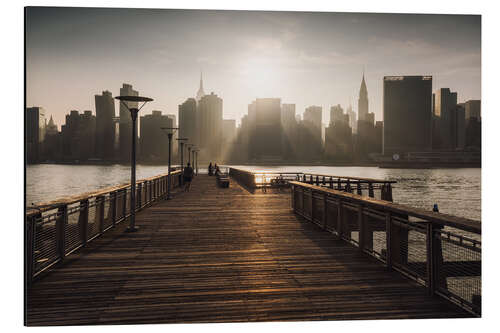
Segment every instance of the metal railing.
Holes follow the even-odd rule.
[[[300,182],[292,181],[291,200],[294,212],[340,238],[358,247],[362,251],[380,260],[390,269],[396,270],[428,288],[429,294],[442,296],[474,314],[480,316],[481,312],[481,222],[439,213],[427,211],[372,198],[321,187]]]
[[[355,177],[351,177],[319,174],[296,172],[253,172],[234,168],[230,168],[229,175],[250,189],[261,189],[265,192],[267,188],[282,187],[288,187],[290,181],[295,181],[314,185],[351,193],[355,193],[362,196],[364,192],[370,197],[375,197],[376,190],[380,191],[377,196],[383,200],[392,201],[392,185],[397,181]]]
[[[39,275],[58,263],[62,262],[68,255],[84,246],[88,243],[116,225],[126,220],[131,214],[130,206],[131,190],[130,184],[125,184],[74,197],[61,199],[29,208],[26,213],[25,268],[27,283],[31,284]],[[136,186],[136,212],[165,197],[167,193],[167,187],[169,182],[167,173],[157,176],[137,181]],[[171,188],[178,187],[181,183],[181,171],[173,171],[171,175]]]

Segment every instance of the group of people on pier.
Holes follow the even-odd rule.
[[[216,176],[221,172],[219,167],[215,162],[213,167],[212,162],[210,162],[208,168],[208,174],[209,176],[213,176],[215,174]]]

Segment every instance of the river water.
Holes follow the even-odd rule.
[[[477,220],[481,220],[481,168],[433,169],[385,169],[374,167],[344,167],[316,166],[275,166],[271,167],[257,166],[234,166],[239,168],[254,171],[291,172],[303,172],[393,180],[398,181],[393,186],[393,197],[395,202],[425,209],[432,210],[433,204],[437,203],[441,212]],[[42,164],[26,166],[26,204],[36,203],[53,200],[66,196],[71,196],[128,182],[130,178],[130,167],[123,165],[63,165]],[[137,165],[137,179],[146,178],[167,172],[166,166]]]

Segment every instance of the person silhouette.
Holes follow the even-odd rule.
[[[191,167],[189,162],[188,161],[187,165],[184,170],[184,182],[186,183],[184,191],[187,192],[189,192],[194,172],[193,168]]]
[[[211,161],[208,167],[208,175],[211,176],[213,175],[213,167]]]

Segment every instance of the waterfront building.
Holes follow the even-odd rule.
[[[469,100],[464,103],[464,107],[466,134],[466,144],[465,142],[466,149],[473,150],[480,150],[481,146],[481,100]]]
[[[137,102],[120,102],[119,113],[119,157],[122,162],[129,162],[131,158],[132,134],[132,119],[128,108],[135,108],[139,106]],[[120,96],[138,96],[139,92],[133,89],[132,85],[124,83],[120,90]],[[122,104],[125,103],[128,107],[124,107],[126,106]],[[139,128],[139,124],[136,126]]]
[[[481,101],[479,100],[469,100],[464,103],[465,111],[465,117],[466,121],[468,121],[473,118],[480,122],[481,120]]]
[[[343,160],[351,158],[353,150],[353,142],[352,129],[349,123],[349,116],[343,112],[342,106],[338,105],[331,107],[330,112],[331,113],[329,126],[325,130],[325,156],[328,158],[342,159]]]
[[[357,133],[357,115],[353,110],[351,105],[348,106],[346,113],[348,115],[349,119],[349,124],[351,128],[353,133]]]
[[[28,164],[41,162],[42,157],[43,145],[45,138],[45,124],[46,120],[45,115],[45,111],[43,107],[31,107],[26,109],[26,155],[27,153],[26,160]]]
[[[168,128],[173,127],[173,119],[167,115],[162,115],[162,111],[154,110],[152,114],[146,115],[140,117],[140,156],[142,161],[151,162],[166,162],[168,159],[168,137],[167,135],[169,131],[160,129],[163,127]],[[176,143],[172,140],[172,146]]]
[[[186,101],[178,106],[179,126],[179,137],[189,139],[184,143],[188,143],[198,145],[198,139],[199,135],[198,130],[197,104],[195,98],[188,98]]]
[[[96,118],[88,109],[81,114],[76,110],[71,110],[69,115],[66,115],[66,119],[65,123],[61,128],[61,137],[62,159],[64,160],[73,162],[78,161],[84,161],[89,159],[95,157],[95,142]]]
[[[306,107],[303,117],[303,123],[317,141],[322,142],[322,136],[321,132],[322,122],[322,106],[313,106]]]
[[[111,160],[114,158],[114,151],[115,125],[114,119],[115,115],[115,100],[114,100],[111,92],[103,90],[102,95],[95,95],[96,125],[96,136],[95,140],[96,144],[96,157],[100,159]]]
[[[249,144],[252,152],[252,158],[260,160],[277,161],[281,159],[283,155],[282,144],[281,106],[281,98],[257,98],[249,107],[249,114],[250,126],[253,127],[250,132]]]
[[[385,76],[383,84],[383,113],[384,117],[383,136],[383,154],[388,155],[400,154],[406,152],[427,151],[431,150],[432,144],[432,76]]]
[[[448,150],[454,149],[454,139],[456,136],[456,122],[457,118],[455,113],[457,108],[457,92],[451,92],[449,88],[440,88],[435,91],[432,99],[434,108],[433,111],[434,128],[433,135],[433,149]]]
[[[200,158],[215,160],[220,157],[221,150],[223,123],[223,100],[211,91],[211,94],[203,96],[198,103],[198,108],[197,112],[199,124],[199,138]]]

